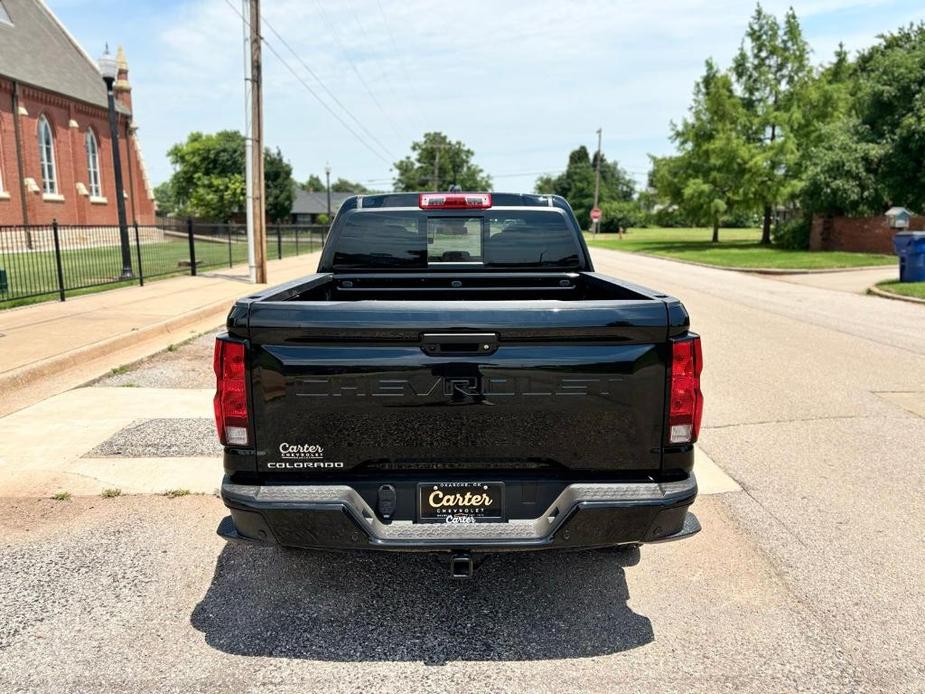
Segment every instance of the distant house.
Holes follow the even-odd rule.
[[[43,0],[0,0],[0,225],[47,224],[54,219],[66,224],[117,224],[117,212],[107,94],[97,63],[62,25]],[[134,122],[127,61],[120,46],[117,54],[118,74],[114,87],[126,207],[130,222],[154,223],[155,205],[142,160]]]
[[[326,191],[316,192],[309,192],[297,187],[291,213],[291,223],[310,224],[317,223],[319,215],[327,214],[327,195]],[[331,213],[332,217],[346,199],[357,194],[353,193],[331,192]]]

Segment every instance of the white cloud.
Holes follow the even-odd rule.
[[[424,129],[440,129],[475,148],[479,163],[494,174],[556,170],[563,166],[569,150],[582,143],[592,146],[596,129],[603,126],[605,151],[633,171],[645,172],[648,152],[667,152],[668,123],[685,115],[692,85],[709,55],[725,65],[735,53],[754,4],[738,0],[586,1],[538,0],[515,2],[476,0],[460,4],[381,0],[385,23],[377,0],[264,0],[264,16],[356,117],[398,157]],[[170,168],[160,154],[190,131],[240,127],[243,121],[241,21],[224,0],[199,0],[179,6],[133,4],[121,7],[120,14],[141,12],[148,25],[139,28],[127,47],[136,89],[133,95],[153,179],[163,180]],[[333,119],[269,51],[265,51],[266,140],[281,147],[302,179],[330,161],[336,175],[357,179],[388,179],[390,169]],[[793,3],[821,60],[828,57],[841,35],[852,49],[860,48],[880,33],[923,13],[905,0],[808,0]],[[263,33],[289,64],[327,100],[326,95],[270,30]],[[76,0],[51,2],[65,19],[93,11]],[[500,177],[496,185],[528,190],[536,176]],[[765,0],[765,8],[781,16],[791,3],[786,0]],[[356,72],[361,74],[376,99],[369,96]]]

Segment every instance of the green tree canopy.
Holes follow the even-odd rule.
[[[264,160],[264,178],[266,182],[266,200],[265,205],[267,218],[272,221],[277,222],[285,221],[290,215],[294,201],[295,183],[292,177],[292,167],[284,158],[279,148],[274,152],[266,149]]]
[[[728,73],[721,73],[712,63],[696,88],[690,117],[671,134],[679,152],[673,157],[654,158],[651,182],[659,202],[681,210],[692,221],[710,219],[710,223],[760,212],[764,216],[763,241],[767,241],[773,208],[782,205],[802,209],[807,217],[814,213],[867,215],[881,213],[891,204],[918,210],[925,210],[925,23],[913,24],[879,37],[878,42],[852,60],[841,45],[829,63],[815,68],[809,64],[809,50],[792,9],[780,23],[759,6],[750,20],[744,41]]]
[[[369,192],[368,188],[357,182],[354,182],[344,178],[339,178],[330,185],[333,192],[348,193],[364,193]]]
[[[734,92],[731,77],[719,71],[713,62],[708,59],[704,75],[695,87],[693,104],[688,117],[679,125],[672,125],[672,138],[678,149],[677,156],[653,158],[653,171],[651,179],[661,199],[682,209],[688,218],[697,224],[710,224],[713,228],[713,242],[719,241],[719,227],[723,219],[733,214],[742,206],[748,204],[752,195],[748,185],[757,164],[753,145],[750,139],[744,105]]]
[[[789,136],[789,126],[794,118],[799,118],[802,105],[802,88],[812,74],[809,58],[809,49],[793,9],[788,10],[782,24],[758,4],[750,21],[745,37],[733,63],[732,73],[743,105],[743,123],[752,144],[756,146],[755,160],[749,170],[751,189],[756,197],[755,202],[763,209],[762,243],[769,243],[773,208],[787,198],[793,177],[791,172],[799,155],[797,138]]]
[[[855,119],[846,118],[827,126],[821,135],[819,145],[809,150],[804,175],[804,184],[801,192],[804,209],[829,215],[844,213],[867,215],[882,212],[884,207],[884,187],[878,176],[879,164],[886,148],[882,143],[871,142],[869,130]]]
[[[346,192],[365,193],[370,192],[368,188],[357,182],[354,182],[344,178],[340,177],[330,184],[332,192]],[[326,192],[326,187],[324,179],[316,174],[311,174],[305,182],[300,184],[301,188],[309,192]]]
[[[561,195],[567,199],[581,225],[590,224],[590,211],[593,205],[594,199],[596,152],[593,159],[585,146],[581,145],[569,154],[566,170],[557,176],[542,176],[538,178],[535,187],[536,192],[540,193]],[[635,190],[634,180],[615,162],[609,162],[602,153],[601,160],[601,176],[599,202],[603,209],[604,204],[610,202],[621,202],[625,203],[633,201]]]
[[[171,179],[168,179],[155,187],[153,192],[157,206],[158,215],[173,216],[177,216],[179,209]]]
[[[461,141],[450,141],[446,135],[440,132],[429,132],[424,134],[423,139],[412,143],[410,155],[394,164],[395,172],[394,187],[396,191],[406,191],[446,190],[455,185],[466,191],[490,191],[492,187],[491,177],[485,174],[481,168],[473,162],[474,152]]]
[[[174,145],[168,152],[168,157],[175,170],[165,191],[170,191],[176,213],[208,219],[225,221],[243,216],[246,201],[245,170],[245,144],[243,135],[237,131],[221,131],[213,134],[191,133],[185,142]],[[291,174],[291,167],[284,159],[280,151],[273,152],[267,149],[264,154],[265,178],[268,218],[275,220],[285,219],[291,210],[294,183]]]
[[[864,129],[859,132],[866,144],[882,143],[885,149],[879,172],[885,191],[884,205],[902,205],[918,210],[925,210],[925,23],[919,23],[882,36],[880,43],[861,53],[857,59],[858,87],[856,91],[858,98],[857,112]]]
[[[878,214],[894,204],[917,210],[925,209],[925,23],[918,23],[881,36],[877,44],[860,53],[853,63],[840,50],[832,64],[821,71],[814,88],[835,105],[836,120],[824,124],[810,140],[803,166],[800,200],[805,211],[828,214]]]
[[[300,184],[301,188],[308,192],[322,192],[326,190],[325,184],[321,177],[315,174],[311,174],[307,180],[304,183]]]

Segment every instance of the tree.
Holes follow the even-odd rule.
[[[820,144],[810,149],[802,193],[803,206],[805,210],[822,213],[828,216],[843,214],[867,215],[883,211],[885,201],[884,187],[877,173],[886,148],[882,143],[873,142],[868,128],[854,119],[846,118],[826,127],[822,135]]]
[[[750,139],[758,147],[755,165],[750,166],[751,188],[756,194],[756,201],[763,210],[762,244],[770,244],[772,209],[788,195],[788,183],[792,180],[791,169],[798,156],[797,139],[788,135],[790,120],[799,114],[801,86],[813,74],[809,62],[809,50],[793,8],[787,11],[782,25],[758,4],[748,26],[745,37],[733,63],[733,73],[743,105]]]
[[[447,190],[454,185],[466,191],[488,191],[492,189],[492,179],[478,166],[473,162],[474,152],[466,147],[462,141],[451,141],[442,132],[429,132],[424,134],[423,139],[411,144],[412,154],[393,164],[397,173],[394,180],[395,191]]]
[[[602,218],[601,223],[601,232],[614,232],[631,227],[640,227],[645,225],[647,216],[640,204],[637,200],[613,200],[601,203]]]
[[[755,164],[754,147],[750,144],[744,105],[735,93],[730,75],[720,72],[712,60],[708,59],[704,75],[695,87],[693,104],[689,116],[678,126],[673,124],[671,136],[679,151],[675,157],[653,158],[652,182],[662,199],[683,209],[686,216],[696,223],[712,225],[712,242],[719,242],[719,228],[722,220],[749,202],[750,194],[747,182],[753,176]]]
[[[881,36],[879,43],[861,53],[857,60],[856,108],[861,124],[865,129],[861,133],[865,143],[872,144],[881,143],[884,148],[879,174],[885,191],[886,203],[921,210],[925,207],[925,23],[921,22]]]
[[[365,193],[369,192],[367,188],[358,182],[353,182],[347,179],[339,178],[331,185],[332,192],[349,193]]]
[[[183,213],[177,202],[175,193],[172,185],[172,181],[168,179],[155,187],[153,192],[157,206],[158,214],[166,216],[176,216]]]
[[[185,214],[208,219],[226,221],[243,216],[246,201],[245,170],[245,144],[243,135],[236,131],[221,131],[215,134],[191,133],[185,142],[174,145],[168,152],[168,157],[175,170],[169,182],[175,206]],[[265,179],[268,217],[278,220],[285,218],[291,210],[294,183],[291,176],[291,167],[283,158],[278,149],[275,153],[267,149],[264,153]]]
[[[322,192],[326,190],[325,184],[321,178],[317,175],[311,174],[307,180],[301,184],[301,188],[308,192]]]
[[[331,192],[362,193],[370,192],[368,188],[357,182],[354,182],[344,178],[339,178],[331,184]],[[300,184],[300,187],[308,192],[326,192],[326,187],[325,183],[321,177],[312,173],[304,183]]]
[[[264,160],[264,178],[266,183],[265,200],[266,215],[271,221],[278,222],[286,220],[290,215],[294,201],[295,185],[292,175],[292,167],[284,158],[279,148],[274,152],[266,150]]]
[[[594,199],[596,152],[592,160],[586,147],[581,145],[570,153],[566,170],[558,176],[540,176],[535,185],[535,190],[539,193],[560,195],[567,199],[580,223],[590,223],[590,213]],[[601,206],[608,202],[629,202],[633,200],[635,191],[634,181],[617,163],[607,161],[606,156],[601,154],[601,176],[599,202]]]
[[[918,23],[881,36],[879,42],[859,54],[853,63],[840,47],[831,64],[822,69],[808,91],[806,121],[817,121],[817,126],[799,132],[802,144],[800,201],[806,213],[867,215],[881,213],[890,205],[901,205],[915,209],[925,209],[925,23]],[[821,113],[829,113],[828,119],[820,118]]]

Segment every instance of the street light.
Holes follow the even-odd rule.
[[[130,279],[133,275],[130,246],[126,216],[120,153],[118,139],[118,132],[114,93],[114,83],[118,73],[118,64],[115,58],[109,54],[108,43],[104,53],[99,60],[99,69],[107,89],[108,99],[108,105],[115,186],[115,192],[118,216],[122,266],[121,278]]]
[[[327,209],[328,224],[332,223],[331,222],[331,194],[330,177],[331,169],[330,165],[327,161],[324,169],[326,176]]]

